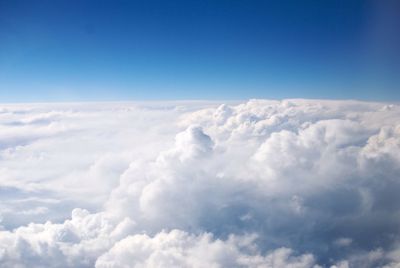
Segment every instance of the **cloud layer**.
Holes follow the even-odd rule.
[[[400,267],[400,105],[349,101],[288,100],[281,101],[251,100],[244,103],[219,104],[202,102],[4,105],[0,107],[0,191],[1,195],[0,266],[6,267],[305,267]]]

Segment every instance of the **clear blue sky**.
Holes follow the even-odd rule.
[[[361,1],[353,0],[278,1],[194,0],[93,1],[61,0],[0,0],[0,102],[100,100],[189,99],[301,98],[347,98],[373,100],[400,100],[400,1],[394,0]]]

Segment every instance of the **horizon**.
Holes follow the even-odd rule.
[[[0,268],[7,268],[267,268],[400,268],[400,0],[18,0],[0,0]]]
[[[134,100],[136,99],[106,100],[75,100],[53,101],[42,101],[0,102],[0,105],[20,105],[61,104],[99,104],[103,103],[116,104],[138,104],[143,103],[166,104],[177,104],[202,103],[229,104],[229,105],[233,104],[242,103],[254,100],[259,101],[266,101],[279,102],[292,101],[327,102],[352,102],[384,104],[399,104],[400,100],[366,100],[362,99],[334,98],[284,98],[280,99],[266,98],[249,98],[245,99],[142,99]]]

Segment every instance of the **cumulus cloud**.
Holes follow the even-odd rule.
[[[211,234],[205,233],[201,235],[195,236],[179,230],[173,230],[167,233],[163,231],[152,237],[145,235],[138,235],[130,236],[118,242],[106,253],[99,257],[96,263],[96,267],[200,267],[291,267],[295,268],[310,267],[314,266],[314,258],[311,254],[306,254],[298,256],[294,255],[292,250],[287,248],[280,248],[268,253],[264,256],[255,251],[253,241],[255,237],[239,237],[231,236],[225,241],[214,239]]]
[[[399,105],[350,101],[295,100],[274,101],[251,100],[245,103],[227,104],[194,102],[190,103],[143,103],[3,105],[0,115],[0,189],[2,201],[0,207],[0,263],[2,267],[283,267],[396,267],[400,265],[400,196],[400,109]]]

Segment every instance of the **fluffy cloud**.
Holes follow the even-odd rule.
[[[208,233],[196,236],[177,230],[173,230],[168,233],[163,231],[159,233],[154,237],[150,237],[146,235],[140,235],[130,236],[118,242],[106,253],[99,258],[96,263],[96,267],[197,267],[290,267],[295,268],[310,267],[314,266],[314,259],[312,255],[306,254],[299,256],[293,256],[292,250],[285,248],[280,248],[273,251],[264,256],[260,255],[254,250],[253,237],[240,237],[230,236],[226,241],[216,240]]]
[[[0,232],[0,265],[6,267],[291,267],[395,267],[399,266],[400,182],[400,106],[350,101],[287,100],[283,101],[252,100],[242,104],[190,103],[153,103],[18,105],[5,105],[0,111],[0,165],[2,202],[0,209],[2,228]]]

